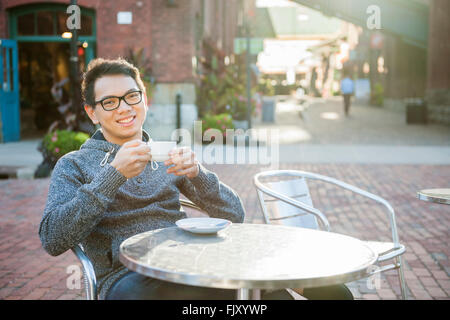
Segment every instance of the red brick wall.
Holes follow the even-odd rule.
[[[432,0],[430,7],[429,30],[428,61],[428,89],[450,89],[450,44],[448,40],[450,32],[450,23],[449,19],[450,13],[450,1],[446,0]]]
[[[193,82],[192,59],[195,54],[195,17],[197,13],[201,16],[201,0],[176,0],[177,7],[167,7],[167,0],[78,0],[78,5],[96,10],[97,36],[97,56],[112,58],[125,55],[128,47],[144,48],[151,61],[156,80],[160,83],[174,83]],[[216,42],[220,42],[226,54],[231,54],[233,49],[233,39],[236,33],[236,17],[235,10],[239,0],[220,0],[204,0],[210,10],[204,13],[206,19],[205,28],[209,26],[205,33],[210,35]],[[43,0],[0,0],[0,37],[8,38],[6,9],[25,4],[39,3]],[[133,15],[132,25],[117,25],[117,15],[118,11],[131,11]],[[48,2],[69,4],[69,0],[48,0]]]
[[[204,0],[205,2],[204,14],[205,18],[204,25],[204,36],[208,39],[215,43],[218,48],[224,51],[227,56],[233,53],[234,39],[237,35],[237,15],[238,5],[240,0],[228,0],[224,1],[218,0]]]
[[[97,56],[111,58],[125,55],[127,47],[144,47],[146,51],[151,52],[151,29],[149,21],[151,16],[151,0],[142,0],[140,1],[132,0],[110,1],[92,0],[79,0],[78,5],[96,10],[97,30]],[[39,0],[3,0],[2,16],[5,16],[5,9],[23,4],[39,3]],[[133,13],[132,24],[128,25],[121,25],[117,24],[117,13],[120,11],[129,11]],[[46,2],[60,3],[69,4],[67,0],[54,0]]]
[[[193,81],[192,63],[192,58],[195,54],[194,31],[195,13],[193,16],[193,0],[176,1],[177,7],[167,7],[167,0],[152,0],[152,14],[149,23],[151,24],[152,36],[152,55],[153,71],[158,82],[167,83],[174,82],[176,83]]]
[[[7,14],[6,10],[18,6],[31,4],[38,3],[42,3],[42,0],[0,0],[0,38],[8,38],[9,36],[8,23]],[[78,4],[85,7],[95,9],[98,7],[102,0],[78,0]],[[46,0],[45,3],[58,3],[69,4],[70,0]]]
[[[78,5],[96,10],[97,35],[97,56],[100,57],[112,58],[125,55],[127,48],[132,47],[137,48],[144,47],[149,56],[151,51],[151,8],[152,0],[146,0],[139,1],[131,0],[111,1],[91,0],[79,0]],[[3,0],[0,15],[2,21],[6,20],[6,9],[25,4],[39,3],[39,0]],[[132,24],[128,25],[121,25],[117,24],[117,13],[120,11],[130,11],[133,15]],[[49,2],[66,4],[70,1],[64,0],[54,0]],[[8,37],[6,30],[2,26],[2,37]]]
[[[2,1],[0,1],[0,38],[7,38],[7,34],[6,19],[6,13],[4,10],[4,5]]]
[[[111,58],[115,58],[119,56],[124,56],[129,48],[143,48],[149,57],[152,49],[151,19],[152,1],[150,0],[137,1],[133,0],[122,0],[120,1],[102,1],[96,10],[97,24],[97,55],[100,57]],[[128,24],[122,25],[117,23],[117,12],[124,11],[132,12],[132,24]]]

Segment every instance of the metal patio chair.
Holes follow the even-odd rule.
[[[399,242],[394,211],[390,204],[384,199],[378,196],[333,178],[309,172],[293,170],[277,170],[258,173],[254,177],[254,184],[257,190],[258,199],[263,213],[265,223],[270,224],[279,224],[296,227],[301,227],[313,229],[320,229],[320,224],[325,231],[330,231],[330,225],[325,215],[313,205],[306,180],[308,179],[321,181],[332,184],[373,200],[383,205],[390,221],[390,226],[392,234],[392,242],[366,241],[366,244],[379,255],[378,262],[382,262],[393,259],[394,263],[380,267],[373,273],[383,272],[389,270],[397,269],[400,283],[402,298],[407,300],[407,295],[401,255],[405,252],[405,246]],[[276,179],[278,181],[264,182],[260,181],[266,178]],[[280,178],[294,178],[289,180],[280,180]]]
[[[73,253],[76,255],[82,266],[84,285],[86,296],[86,300],[98,300],[97,293],[97,284],[95,272],[92,264],[90,260],[85,253],[83,248],[81,244],[79,244],[72,248]]]
[[[95,272],[92,263],[85,253],[83,248],[81,244],[77,244],[72,250],[72,251],[76,256],[82,265],[85,292],[86,294],[86,300],[98,300],[97,289],[97,282]],[[188,207],[199,211],[203,211],[192,202],[188,200],[184,199],[180,199],[181,209],[184,207]]]

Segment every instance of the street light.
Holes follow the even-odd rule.
[[[70,77],[72,96],[72,111],[76,118],[75,126],[77,127],[80,113],[81,97],[79,82],[78,44],[78,38],[77,27],[73,26],[70,30],[71,31],[64,34],[71,34],[70,49]],[[77,5],[77,0],[71,0],[71,5]]]

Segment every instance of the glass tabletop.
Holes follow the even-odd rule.
[[[175,227],[155,230],[136,235],[124,241],[120,247],[120,261],[129,269],[148,276],[171,282],[209,287],[235,289],[244,288],[273,289],[300,287],[304,288],[343,283],[359,279],[367,276],[378,257],[364,242],[351,237],[329,232],[282,226],[258,224],[233,224],[228,228],[212,235],[193,234]]]

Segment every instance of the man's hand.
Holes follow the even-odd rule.
[[[170,165],[174,165],[167,170],[167,173],[173,173],[178,176],[186,175],[189,179],[196,177],[199,173],[199,166],[194,152],[188,147],[184,147],[180,148],[177,148],[169,152],[170,159],[163,163],[168,166]]]
[[[124,143],[117,153],[114,160],[110,164],[115,168],[124,176],[129,179],[138,175],[143,171],[148,163],[151,159],[150,148],[145,142],[138,140],[132,140]]]

